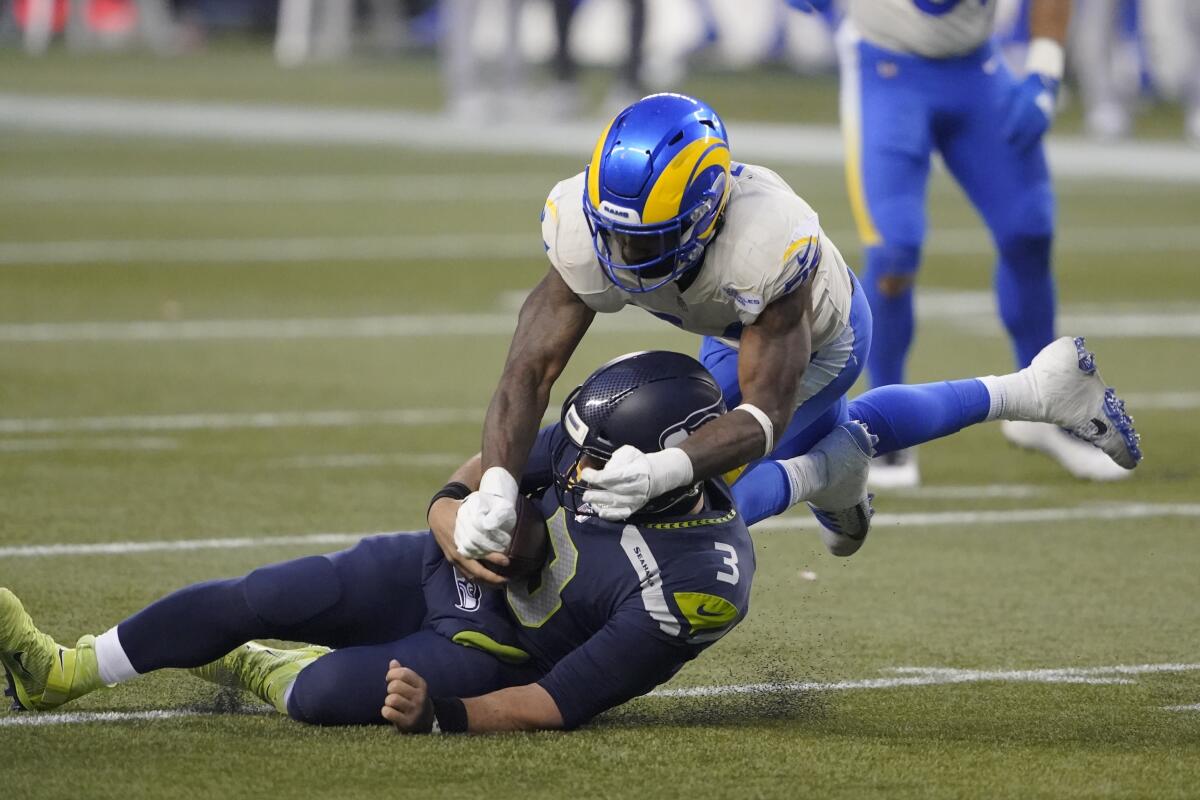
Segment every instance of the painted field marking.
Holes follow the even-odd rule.
[[[267,429],[298,427],[351,427],[375,425],[396,426],[416,426],[478,422],[483,418],[483,409],[426,408],[422,409],[344,410],[142,415],[47,418],[0,418],[0,434],[72,433],[127,431],[177,431]]]
[[[525,231],[510,233],[430,233],[395,235],[284,237],[21,241],[0,242],[0,266],[32,266],[156,264],[259,264],[382,261],[406,262],[481,259],[540,259],[541,249],[536,225]],[[1056,239],[1056,249],[1076,253],[1189,252],[1200,248],[1200,228],[1182,226],[1152,228],[1081,228],[1064,230]],[[988,255],[995,249],[983,232],[974,228],[944,229],[926,243],[925,252],[947,255]],[[829,231],[834,240],[853,241],[850,231]],[[1156,324],[1153,314],[1144,315],[1145,324]]]
[[[179,449],[180,443],[176,439],[165,437],[146,437],[130,436],[126,437],[81,438],[29,438],[0,440],[0,453],[54,452],[69,451],[164,451]]]
[[[1167,706],[1163,707],[1164,710],[1178,712],[1200,712],[1200,703],[1184,705]]]
[[[895,527],[967,526],[1020,524],[1045,522],[1182,517],[1200,517],[1200,504],[1096,503],[1088,506],[1021,509],[896,513],[879,513],[873,519],[872,526],[876,529]],[[796,530],[817,529],[819,524],[813,517],[773,517],[754,525],[752,531]]]
[[[393,146],[409,150],[581,156],[593,147],[597,128],[590,120],[547,123],[543,120],[516,120],[483,127],[464,124],[440,114],[418,112],[320,108],[294,106],[168,101],[40,95],[0,92],[0,126],[14,130],[86,133],[90,136],[157,137],[176,139]],[[1055,176],[1105,181],[1116,179],[1192,184],[1200,183],[1200,155],[1182,143],[1138,142],[1099,144],[1079,137],[1051,136],[1046,148]],[[734,122],[740,158],[772,164],[815,164],[837,166],[843,161],[843,140],[837,126]]]
[[[1178,673],[1200,671],[1200,663],[1167,663],[1162,664],[1120,665],[1111,667],[1059,668],[1012,670],[975,670],[950,668],[902,667],[884,671],[906,673],[899,677],[829,682],[786,682],[706,686],[656,690],[647,696],[668,698],[700,697],[793,692],[818,692],[948,685],[965,683],[1008,682],[1059,684],[1119,685],[1136,683],[1130,676],[1149,674]]]
[[[325,339],[353,338],[438,338],[451,336],[510,337],[516,326],[517,312],[498,313],[401,314],[397,315],[339,318],[214,319],[206,320],[33,323],[0,324],[0,342],[21,343],[95,342],[162,342]],[[591,332],[605,335],[669,331],[662,321],[640,311],[631,309],[597,318]]]
[[[875,516],[874,524],[876,528],[990,525],[1016,524],[1049,521],[1134,519],[1175,516],[1200,518],[1200,504],[1132,504],[1098,504],[1086,507],[882,514]],[[342,544],[384,532],[373,531],[356,533],[323,533],[250,537],[107,542],[13,545],[0,547],[0,557],[47,557],[85,555],[131,555],[139,553],[325,544]],[[753,527],[755,531],[815,529],[819,524],[811,517],[785,517],[766,520]]]
[[[349,469],[398,466],[417,467],[456,467],[464,461],[463,454],[447,453],[369,453],[365,454],[337,454],[300,456],[276,459],[270,463],[274,466],[291,469]]]
[[[409,173],[396,175],[305,175],[301,176],[249,175],[181,175],[6,178],[0,188],[0,204],[51,203],[55,204],[128,203],[236,204],[265,202],[291,204],[386,200],[403,204],[464,203],[510,200],[524,196],[534,202],[534,210],[560,177],[552,174],[507,173],[470,175]]]
[[[989,485],[959,485],[923,486],[915,488],[875,490],[879,493],[908,498],[950,500],[985,499],[1007,498],[1020,499],[1041,496],[1048,492],[1044,487],[1020,484],[991,484]]]
[[[347,237],[285,237],[230,239],[157,239],[0,242],[0,266],[44,266],[88,264],[244,264],[370,261],[438,261],[468,259],[539,259],[542,248],[537,230],[532,226],[528,232],[503,234],[461,232],[456,234],[423,234]]]
[[[971,683],[1029,683],[1052,684],[1124,685],[1137,683],[1130,676],[1200,671],[1200,664],[1168,663],[1162,664],[1120,665],[1111,667],[1059,668],[1012,670],[978,670],[912,667],[884,671],[915,673],[907,676],[830,682],[807,681],[686,687],[655,690],[644,696],[657,699],[694,698],[767,694],[828,692],[938,686]],[[0,727],[11,727],[156,721],[210,715],[214,713],[180,709],[133,712],[71,712],[40,714],[14,714],[0,717]],[[269,707],[252,707],[237,713],[270,714]],[[1173,706],[1167,710],[1196,710],[1197,706]]]

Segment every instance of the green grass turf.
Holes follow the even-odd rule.
[[[184,709],[213,714],[152,722],[0,728],[0,783],[5,798],[257,795],[451,797],[483,792],[528,797],[1194,797],[1200,774],[1200,713],[1163,710],[1200,701],[1200,671],[1137,676],[1126,686],[1004,682],[708,699],[641,698],[577,733],[413,739],[378,730],[317,730],[255,712],[180,674],[162,674],[79,701],[78,711]],[[833,560],[809,530],[760,532],[752,614],[743,625],[681,673],[672,686],[883,678],[902,665],[997,670],[1199,661],[1195,632],[1200,546],[1193,517],[890,528],[882,514],[1150,502],[1195,503],[1200,480],[1192,455],[1200,429],[1194,412],[1134,409],[1149,456],[1133,480],[1107,487],[1074,482],[1047,460],[1009,448],[991,425],[925,447],[922,466],[930,487],[1018,484],[1039,490],[1028,499],[879,496],[880,523],[862,554]],[[398,314],[505,313],[545,269],[534,226],[544,190],[583,160],[460,156],[445,160],[384,149],[239,146],[6,134],[0,142],[0,245],[67,240],[223,239],[530,232],[529,257],[427,262],[341,261],[289,264],[102,263],[0,266],[0,323],[349,317]],[[438,425],[0,435],[0,546],[411,529],[420,526],[425,500],[450,469],[422,462],[470,454],[479,442],[477,422]],[[0,419],[344,409],[483,409],[499,371],[506,336],[0,344]],[[1057,262],[1063,306],[1196,312],[1195,250],[1143,246],[1195,224],[1200,188],[1063,182],[1059,185],[1062,233]],[[20,594],[47,630],[65,640],[104,628],[161,594],[188,582],[229,575],[321,548],[266,545],[245,549],[0,559],[0,582]],[[121,201],[116,179],[214,175],[274,178],[340,176],[349,196],[250,203]],[[1200,392],[1192,338],[1122,339],[1098,330],[1091,337],[1106,377],[1125,392]],[[922,289],[987,291],[991,259],[977,221],[955,188],[939,175],[930,190],[934,236],[976,237],[981,246],[958,253],[931,247]],[[941,318],[922,324],[911,377],[928,380],[1007,370],[1011,355],[999,334]],[[524,176],[508,202],[409,202],[377,196],[380,179],[437,173],[453,178],[486,173]],[[694,340],[665,326],[652,335],[636,327],[589,337],[561,382],[554,401],[601,360],[642,346],[694,349]],[[791,169],[784,174],[817,208],[853,264],[859,260],[839,174],[832,169]],[[30,203],[22,188],[50,178],[78,180],[107,200]],[[396,457],[400,463],[334,468],[296,460],[339,455]],[[52,59],[37,90],[61,90],[72,71]],[[129,74],[108,91],[167,86],[156,75]],[[1109,247],[1088,246],[1096,232],[1128,232]],[[275,79],[248,68],[248,85]],[[262,90],[272,97],[292,98],[279,85]]]

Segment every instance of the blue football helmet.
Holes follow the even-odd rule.
[[[727,412],[721,390],[712,376],[696,359],[680,353],[664,351],[643,351],[622,356],[602,366],[570,394],[563,405],[560,420],[564,436],[552,461],[562,469],[555,474],[555,484],[561,505],[578,513],[590,513],[581,495],[589,487],[578,478],[584,456],[589,457],[589,465],[600,469],[620,446],[631,445],[647,454],[676,446],[703,425]],[[653,499],[636,514],[681,513],[693,504],[701,488],[698,482]],[[572,463],[564,464],[566,449],[572,444],[580,452]]]
[[[731,159],[725,127],[717,113],[703,102],[683,95],[666,93],[648,96],[620,112],[601,135],[587,169],[583,208],[592,234],[593,246],[607,277],[620,288],[633,293],[649,292],[675,280],[700,263],[704,248],[717,231],[718,221],[730,194]]]

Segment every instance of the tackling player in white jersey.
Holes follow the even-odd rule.
[[[881,453],[901,449],[988,419],[1030,419],[1053,422],[1096,444],[1128,470],[1140,459],[1136,434],[1115,395],[1100,380],[1081,340],[1062,339],[1047,347],[1030,368],[1012,375],[926,385],[881,387],[848,403],[846,395],[861,371],[871,345],[871,311],[864,292],[812,209],[769,169],[732,162],[725,125],[713,109],[690,97],[665,93],[645,98],[620,112],[601,135],[586,171],[554,186],[543,211],[542,229],[551,268],[526,301],[484,426],[481,487],[460,507],[453,539],[438,536],[446,557],[483,582],[497,579],[470,560],[506,547],[514,521],[517,481],[557,378],[597,313],[614,312],[631,303],[675,326],[704,336],[700,358],[715,378],[731,411],[686,436],[670,437],[651,455],[629,447],[618,448],[602,469],[583,469],[578,476],[589,511],[612,521],[635,517],[648,500],[694,482],[751,466],[731,477],[737,508],[750,524],[804,499],[821,521],[829,550],[846,556],[859,548],[870,524],[865,477],[875,436]],[[593,434],[578,420],[572,437]]]

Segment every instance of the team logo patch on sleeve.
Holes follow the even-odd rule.
[[[724,598],[706,593],[694,592],[675,592],[674,599],[690,626],[689,635],[694,635],[727,627],[740,616],[737,607]]]

